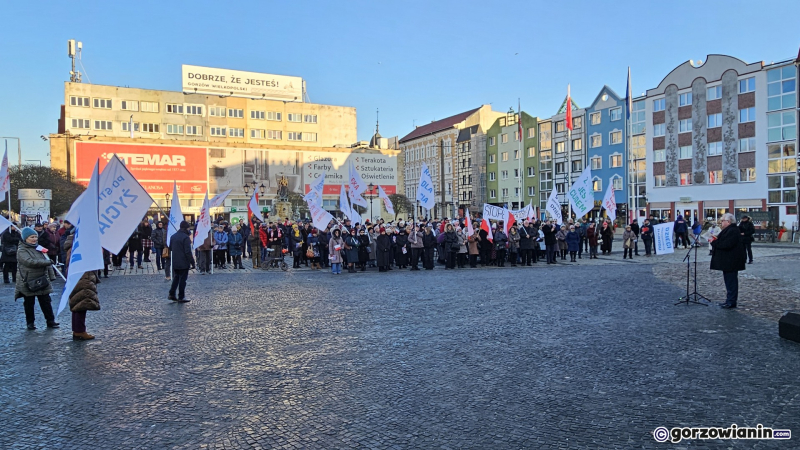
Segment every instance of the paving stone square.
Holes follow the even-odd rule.
[[[800,431],[800,344],[779,339],[776,321],[715,307],[674,305],[683,289],[653,275],[652,264],[573,264],[572,266],[408,272],[341,274],[311,271],[224,273],[208,276],[190,275],[185,305],[167,301],[167,286],[161,275],[115,276],[98,285],[103,310],[88,313],[87,326],[96,341],[72,342],[68,311],[59,316],[60,330],[46,330],[37,305],[37,331],[26,331],[21,302],[13,302],[13,288],[1,286],[0,361],[0,449],[231,449],[254,448],[369,449],[716,448],[796,448],[797,437],[789,441],[683,441],[678,444],[658,444],[651,432],[659,426],[762,426]],[[712,293],[718,301],[725,292]]]

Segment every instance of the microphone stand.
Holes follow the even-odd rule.
[[[686,297],[681,297],[675,305],[684,304],[697,304],[707,306],[709,304],[700,302],[700,300],[710,303],[710,300],[697,292],[697,250],[700,245],[695,240],[691,245],[686,255],[683,260],[687,263],[687,270],[686,293]],[[690,293],[689,288],[690,278],[692,274],[691,264],[692,265],[691,257],[694,250],[694,267],[693,280],[694,290]]]

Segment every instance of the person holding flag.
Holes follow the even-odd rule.
[[[52,282],[56,278],[51,262],[43,252],[38,244],[38,234],[32,227],[26,227],[21,230],[22,241],[17,250],[17,263],[20,276],[17,279],[16,286],[15,299],[24,298],[23,302],[28,330],[35,330],[34,303],[38,300],[48,328],[58,328],[59,324],[55,322],[55,317],[52,306],[50,295],[53,291]]]

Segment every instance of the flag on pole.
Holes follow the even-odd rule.
[[[487,239],[491,242],[493,242],[493,236],[489,222],[489,220],[485,218],[483,218],[481,222],[480,228],[485,231],[486,231],[487,235]]]
[[[2,160],[2,165],[0,165],[0,197],[4,197],[5,193],[9,191],[10,183],[10,177],[8,171],[8,166],[7,147]]]
[[[630,120],[630,117],[632,109],[632,91],[631,82],[630,67],[629,65],[628,70],[626,93],[627,98],[626,99],[627,112],[626,115],[627,120]]]
[[[578,220],[594,208],[594,197],[591,176],[591,166],[587,166],[573,184],[568,193],[569,202],[574,210]]]
[[[131,115],[129,121],[129,126],[130,138],[134,138],[134,128],[133,115]]]
[[[232,189],[230,189],[213,197],[209,202],[209,208],[214,208],[223,206],[224,201],[227,196],[232,192]]]
[[[572,105],[570,93],[570,86],[568,83],[568,93],[566,101],[566,116],[565,120],[566,122],[566,126],[571,132],[573,129],[573,124],[572,109],[571,105]]]
[[[304,200],[308,202],[311,201],[317,205],[321,207],[323,203],[323,192],[326,173],[324,170],[320,175],[319,179],[312,184],[309,185],[309,192],[304,196]]]
[[[360,195],[366,190],[367,186],[357,171],[352,161],[351,160],[349,167],[349,196],[351,205],[358,205],[367,208],[369,203]]]
[[[517,119],[518,125],[518,129],[519,141],[522,142],[523,140],[523,129],[522,125],[521,104],[518,98],[518,100],[518,121]]]
[[[251,229],[253,228],[252,219],[254,215],[258,219],[262,222],[264,222],[264,219],[260,211],[259,206],[259,200],[258,191],[254,189],[253,195],[250,200],[248,204],[248,219],[251,223]]]
[[[4,217],[5,216],[0,215],[0,234],[2,234],[8,228],[13,226],[13,224]]]
[[[340,202],[339,209],[353,224],[357,223],[361,223],[361,218],[357,211],[350,204],[348,198],[348,194],[346,190],[347,184],[342,184],[340,191]]]
[[[526,219],[529,220],[536,217],[536,213],[531,201],[528,206],[527,216]]]
[[[429,210],[435,206],[434,191],[434,186],[432,180],[430,171],[426,163],[422,162],[419,184],[417,191],[416,201],[419,201],[421,206]]]
[[[179,229],[180,222],[183,221],[183,215],[177,188],[177,184],[174,180],[173,193],[173,201],[170,209],[169,222],[167,229],[166,245],[169,247],[171,238]]]
[[[393,205],[389,197],[381,186],[379,184],[378,188],[379,192],[379,196],[383,201],[386,209],[389,214],[395,215],[394,208],[393,210]]]
[[[319,205],[310,200],[307,200],[307,203],[314,227],[321,231],[325,230],[333,219],[333,216]]]
[[[508,237],[508,235],[509,231],[511,227],[516,221],[514,214],[506,208],[504,208],[505,219],[504,224],[504,231]]]
[[[605,208],[608,216],[614,222],[616,218],[616,210],[617,208],[615,198],[615,191],[612,182],[609,185],[602,203],[603,208]]]
[[[562,224],[563,220],[561,209],[561,205],[558,199],[558,194],[555,185],[548,199],[547,206],[547,211],[551,217],[557,224]]]
[[[467,214],[466,217],[466,224],[468,233],[468,237],[473,235],[474,234],[474,230],[472,222],[471,214]]]
[[[89,194],[77,200],[72,209],[78,211],[77,221],[73,223],[75,229],[69,263],[69,270],[58,308],[55,314],[57,316],[67,307],[70,295],[85,272],[101,269],[104,265],[98,216],[99,178],[99,160],[95,165],[86,192]]]
[[[211,220],[210,218],[208,193],[206,192],[203,204],[195,226],[195,230],[193,238],[193,249],[199,248],[204,242],[211,230]]]

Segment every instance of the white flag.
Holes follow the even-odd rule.
[[[104,267],[98,216],[98,200],[99,162],[96,162],[87,190],[87,195],[82,199],[76,200],[77,205],[73,204],[73,209],[78,211],[77,221],[73,223],[75,229],[69,263],[69,270],[64,288],[56,314],[57,317],[68,305],[69,297],[82,275],[86,272],[100,269]]]
[[[2,161],[2,165],[0,165],[0,197],[4,198],[5,193],[9,191],[10,181],[10,177],[8,171],[8,163],[7,150],[6,148]]]
[[[609,185],[602,203],[602,207],[606,209],[607,214],[611,221],[616,221],[616,210],[617,208],[615,198],[615,191],[613,187],[613,182],[609,184]]]
[[[327,211],[317,204],[309,200],[307,200],[308,207],[311,215],[312,221],[314,226],[321,231],[326,229],[332,220],[334,220],[332,215]]]
[[[360,217],[354,209],[349,205],[348,195],[346,191],[346,186],[344,183],[341,187],[340,193],[339,208],[342,213],[355,224],[358,219],[360,224]]]
[[[308,202],[310,201],[317,205],[317,206],[322,207],[323,203],[323,196],[324,183],[326,174],[327,173],[323,171],[320,176],[319,179],[312,184],[309,185],[310,191],[304,196],[304,200]]]
[[[195,226],[195,230],[193,240],[193,249],[199,248],[204,242],[211,230],[211,221],[210,217],[208,193],[206,193],[202,207]]]
[[[184,220],[177,188],[177,183],[174,181],[173,194],[173,201],[171,205],[169,220],[169,224],[167,230],[166,244],[168,248],[172,236],[179,231],[180,222]]]
[[[474,229],[471,216],[468,213],[465,217],[466,224],[467,228],[468,237],[473,235],[474,233]]]
[[[654,238],[656,253],[659,255],[674,253],[674,248],[672,239],[674,228],[674,222],[667,222],[669,223],[660,224],[653,226]]]
[[[558,199],[558,194],[555,185],[548,199],[547,206],[547,211],[551,217],[557,224],[562,224],[563,220],[561,209],[561,205]]]
[[[8,228],[13,226],[13,224],[4,217],[5,216],[0,215],[0,234],[4,232]]]
[[[349,167],[349,187],[350,185],[349,193],[350,203],[353,205],[358,205],[367,208],[369,203],[360,195],[365,191],[367,187],[360,175],[358,173],[354,165],[351,160]]]
[[[419,184],[417,191],[416,201],[419,201],[421,206],[429,210],[435,206],[434,189],[434,184],[433,184],[430,171],[426,164],[423,161],[421,169]]]
[[[569,201],[578,219],[582,218],[586,214],[594,208],[594,199],[591,176],[591,166],[587,166],[583,171],[580,176],[573,184],[568,193]]]
[[[389,214],[395,215],[394,208],[393,210],[393,205],[389,197],[380,185],[378,186],[379,192],[379,196],[383,201],[386,209]]]
[[[209,202],[209,208],[214,208],[223,206],[225,198],[232,192],[232,189],[230,189],[213,197]]]
[[[258,219],[263,223],[265,221],[260,211],[259,204],[258,191],[254,189],[253,195],[248,205],[248,222],[254,215]]]

